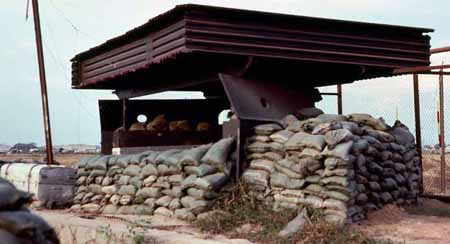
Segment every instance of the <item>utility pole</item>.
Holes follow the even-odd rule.
[[[39,13],[38,0],[32,0],[33,15],[34,21],[37,51],[38,60],[39,68],[39,74],[40,80],[42,101],[44,122],[45,134],[46,143],[47,163],[49,165],[53,164],[53,155],[52,146],[51,131],[49,110],[48,101],[46,81],[45,68],[44,57],[43,52]]]

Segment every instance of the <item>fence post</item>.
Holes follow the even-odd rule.
[[[421,172],[420,176],[419,189],[422,194],[423,192],[423,175],[422,156],[422,152],[421,131],[421,126],[420,107],[419,86],[419,75],[417,74],[413,74],[413,88],[414,100],[415,122],[416,146],[417,148],[419,159],[419,165]]]
[[[443,76],[442,71],[441,69],[441,73],[439,76],[439,107],[440,115],[439,113],[440,131],[439,140],[440,144],[441,168],[441,193],[445,193],[446,186],[446,182],[445,177],[446,177],[445,160],[445,142],[444,135],[445,131],[444,112],[444,91]]]

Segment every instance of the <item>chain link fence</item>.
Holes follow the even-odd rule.
[[[392,125],[398,119],[409,128],[414,135],[416,134],[415,123],[413,81],[412,75],[405,75],[395,77],[375,79],[355,82],[350,84],[346,84],[342,86],[343,107],[343,114],[358,113],[368,113],[375,117],[384,119],[388,125]],[[445,161],[446,165],[445,174],[445,189],[441,189],[441,161],[439,139],[439,124],[438,120],[439,102],[439,76],[435,75],[419,75],[419,90],[422,143],[423,161],[423,185],[425,194],[450,196],[450,102],[450,90],[449,77],[444,77],[444,122],[445,134],[444,139],[446,147]],[[327,113],[337,113],[337,96],[323,96],[323,100],[316,105]],[[321,87],[319,91],[329,93],[336,92],[336,86]]]

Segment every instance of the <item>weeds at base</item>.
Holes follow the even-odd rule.
[[[296,234],[289,238],[282,238],[277,235],[285,226],[292,219],[298,214],[298,210],[285,210],[278,212],[273,211],[272,208],[258,201],[251,196],[247,194],[247,186],[240,185],[218,200],[215,204],[214,213],[206,218],[196,221],[195,225],[205,232],[213,234],[222,234],[232,238],[240,238],[261,243],[277,243],[281,244],[296,243],[304,243],[325,244],[334,243],[339,244],[343,243],[356,244],[389,244],[394,242],[387,240],[380,240],[371,238],[359,231],[355,230],[348,226],[340,227],[329,223],[323,220],[322,216],[322,212],[314,209],[308,209],[312,224],[306,225],[302,232]],[[246,224],[256,227],[247,232],[237,231],[237,229]]]

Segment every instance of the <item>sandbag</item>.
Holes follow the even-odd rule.
[[[258,185],[266,187],[268,186],[268,182],[269,174],[265,171],[248,169],[243,173],[242,178],[247,184],[254,185]]]
[[[146,178],[153,175],[153,176],[157,176],[158,175],[158,171],[154,164],[148,164],[144,166],[141,171],[141,178]]]
[[[283,144],[287,142],[294,134],[294,133],[288,130],[281,130],[277,132],[273,134],[272,134],[268,137],[274,141]]]
[[[28,240],[27,242],[22,242],[25,243],[31,242],[34,243],[59,243],[58,238],[56,233],[53,229],[45,220],[38,216],[26,210],[20,211],[6,211],[0,212],[0,230],[4,230],[12,234]],[[10,243],[5,239],[1,239],[1,243]]]
[[[144,158],[141,160],[146,164],[156,164],[156,159],[160,153],[160,152],[157,151],[153,151]]]
[[[184,171],[186,174],[193,175],[200,177],[218,172],[218,168],[212,165],[211,165],[203,163],[198,166],[188,166],[184,167]]]
[[[328,145],[333,146],[337,145],[337,144],[351,140],[353,137],[353,135],[349,130],[345,129],[336,129],[338,130],[333,130],[326,133],[325,136],[325,140]]]
[[[321,155],[324,157],[332,157],[339,158],[345,160],[349,160],[350,158],[349,154],[351,149],[353,145],[353,141],[347,141],[349,142],[342,143],[335,146],[334,149],[330,149],[327,147],[322,151]]]
[[[204,190],[215,190],[217,189],[225,183],[228,178],[224,173],[215,173],[217,174],[208,175],[201,178],[197,178],[193,183],[194,187]]]
[[[174,212],[174,216],[178,219],[189,221],[192,221],[196,219],[195,215],[187,209],[185,208],[179,208],[181,209],[176,209]]]
[[[184,179],[181,183],[181,187],[183,190],[191,187],[194,187],[194,183],[198,177],[195,175],[190,175]]]
[[[101,156],[98,158],[93,158],[87,162],[87,163],[85,168],[89,170],[97,169],[99,170],[106,171],[107,167],[107,164],[110,156]]]
[[[314,148],[318,150],[322,150],[325,145],[325,140],[323,135],[311,135],[303,132],[299,132],[290,137],[290,138],[284,145],[287,150],[298,150],[302,149],[306,147]]]
[[[194,188],[190,188],[186,190],[188,195],[193,197],[198,200],[208,199],[212,199],[216,197],[217,197],[217,193],[213,192],[214,191],[205,190]]]
[[[182,157],[180,157],[179,162],[181,166],[187,166],[185,165],[192,166],[196,166],[200,164],[200,162],[201,158],[205,155],[207,151],[211,148],[212,144],[206,144],[208,145],[204,145],[187,150],[183,153]]]
[[[385,131],[389,129],[388,127],[383,120],[373,118],[372,116],[368,114],[354,113],[349,115],[348,114],[348,119],[351,121],[361,124],[365,124],[370,126],[377,130]]]
[[[155,163],[159,165],[160,164],[165,164],[168,158],[174,154],[178,153],[181,151],[178,149],[172,149],[164,151],[160,153],[159,153],[155,160]]]
[[[282,128],[280,125],[276,124],[263,124],[254,127],[254,130],[257,135],[270,135],[280,130],[282,130]]]
[[[122,185],[117,192],[118,194],[124,196],[122,195],[127,195],[134,196],[136,193],[136,187],[132,185]]]
[[[202,163],[204,163],[212,165],[216,167],[223,172],[225,170],[225,166],[229,153],[234,142],[234,138],[224,138],[226,139],[222,139],[213,145],[203,157],[201,160]]]
[[[269,160],[263,159],[257,159],[259,160],[254,160],[250,162],[250,164],[249,168],[252,169],[259,170],[263,170],[269,173],[269,174],[275,171],[274,162]]]
[[[161,188],[149,187],[145,187],[141,189],[139,189],[136,193],[136,197],[143,197],[144,199],[151,198],[159,198],[161,195]]]
[[[125,169],[123,173],[125,175],[131,176],[131,177],[135,176],[139,176],[141,172],[141,167],[137,166],[139,165],[130,164],[132,165],[128,165]]]
[[[117,164],[116,165],[122,168],[126,168],[130,162],[130,161],[132,157],[132,155],[125,155],[120,157],[119,157],[117,161]]]

